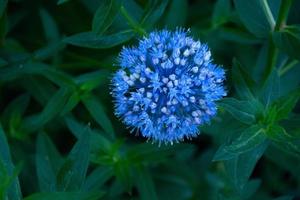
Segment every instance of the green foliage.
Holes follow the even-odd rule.
[[[297,54],[297,49],[299,49],[300,45],[300,29],[299,25],[290,25],[292,26],[287,26],[283,29],[279,31],[273,33],[273,40],[276,46],[291,57],[299,60],[300,58],[298,52]]]
[[[95,33],[100,34],[101,34],[107,30],[113,22],[119,10],[120,6],[118,2],[114,0],[106,0],[101,2],[94,16],[92,24],[92,29]]]
[[[133,34],[132,30],[124,30],[110,35],[106,35],[100,36],[93,32],[85,32],[73,35],[64,39],[64,42],[67,43],[78,46],[91,48],[100,49],[104,49],[113,47],[123,43],[127,41],[132,38],[134,34]]]
[[[239,16],[241,20],[248,30],[255,35],[259,37],[267,37],[271,29],[275,26],[274,13],[274,12],[268,4],[268,0],[262,0],[246,1],[246,2],[242,0],[234,0],[235,5]],[[277,6],[275,5],[278,1],[274,1],[271,5]]]
[[[0,195],[1,199],[17,199],[15,200],[21,199],[21,194],[19,182],[17,176],[20,170],[20,169],[14,167],[14,165],[12,162],[9,148],[1,123],[0,125],[0,177],[2,181],[1,180],[0,189]]]
[[[52,200],[140,199],[144,200],[173,199],[244,200],[248,199],[285,200],[300,198],[300,118],[299,109],[300,87],[299,66],[300,31],[299,2],[291,0],[219,0],[213,1],[201,0],[84,0],[72,1],[68,0],[50,1],[17,0],[13,1],[0,0],[0,199],[6,200]],[[117,57],[123,45],[135,45],[140,38],[157,29],[168,28],[173,30],[177,27],[190,28],[192,36],[209,46],[216,63],[223,65],[226,70],[228,96],[218,103],[218,114],[210,124],[199,127],[201,133],[197,139],[170,146],[154,144],[139,136],[139,131],[124,126],[114,115],[113,100],[110,94],[110,79],[119,66]]]

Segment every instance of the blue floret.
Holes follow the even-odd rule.
[[[112,93],[115,100],[115,114],[122,119],[124,123],[128,126],[139,129],[142,135],[147,138],[160,143],[171,143],[181,141],[185,138],[191,139],[199,134],[198,126],[209,122],[214,115],[216,115],[217,109],[215,102],[225,96],[226,94],[223,84],[225,77],[225,73],[222,67],[212,63],[211,54],[207,45],[194,40],[188,35],[190,33],[178,28],[174,33],[167,30],[155,31],[151,33],[146,37],[139,41],[139,46],[130,48],[124,47],[119,56],[119,63],[121,68],[115,73],[112,82],[113,86]]]

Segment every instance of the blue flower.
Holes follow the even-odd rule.
[[[189,32],[182,29],[178,29],[174,32],[166,30],[155,31],[142,39],[137,47],[124,47],[119,56],[119,61],[121,68],[114,75],[112,82],[112,92],[115,102],[115,114],[122,119],[126,125],[135,129],[139,129],[142,135],[147,138],[160,143],[171,143],[180,141],[185,138],[189,139],[198,135],[198,126],[209,122],[214,115],[216,115],[217,109],[215,101],[220,99],[227,94],[223,85],[225,77],[225,71],[219,66],[212,63],[211,54],[206,44],[203,44],[189,36]]]

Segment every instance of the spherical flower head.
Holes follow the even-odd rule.
[[[147,138],[160,143],[171,143],[180,141],[186,138],[191,138],[199,135],[198,126],[209,122],[217,112],[216,101],[222,98],[226,93],[223,84],[225,77],[225,73],[222,67],[212,63],[211,54],[206,44],[203,44],[189,36],[189,32],[182,29],[178,29],[173,32],[167,30],[155,31],[140,40],[138,46],[130,48],[124,47],[119,56],[119,61],[121,68],[114,75],[112,82],[112,94],[115,100],[115,114],[122,119],[124,123],[128,126],[139,129],[142,135]]]

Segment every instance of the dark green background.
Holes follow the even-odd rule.
[[[164,0],[44,0],[0,0],[0,189],[0,199],[17,200],[69,199],[73,200],[122,199],[162,200],[175,199],[235,200],[244,199],[281,200],[300,199],[300,119],[298,101],[300,94],[299,84],[300,78],[300,25],[300,1],[294,0]],[[173,145],[159,145],[140,136],[136,130],[131,133],[113,114],[113,101],[110,94],[110,80],[114,71],[118,68],[117,57],[122,45],[135,45],[142,36],[152,31],[166,28],[172,30],[183,27],[190,30],[193,37],[209,45],[215,62],[225,68],[227,80],[225,84],[228,91],[228,97],[218,103],[219,113],[209,125],[198,127],[201,133],[198,138]]]

